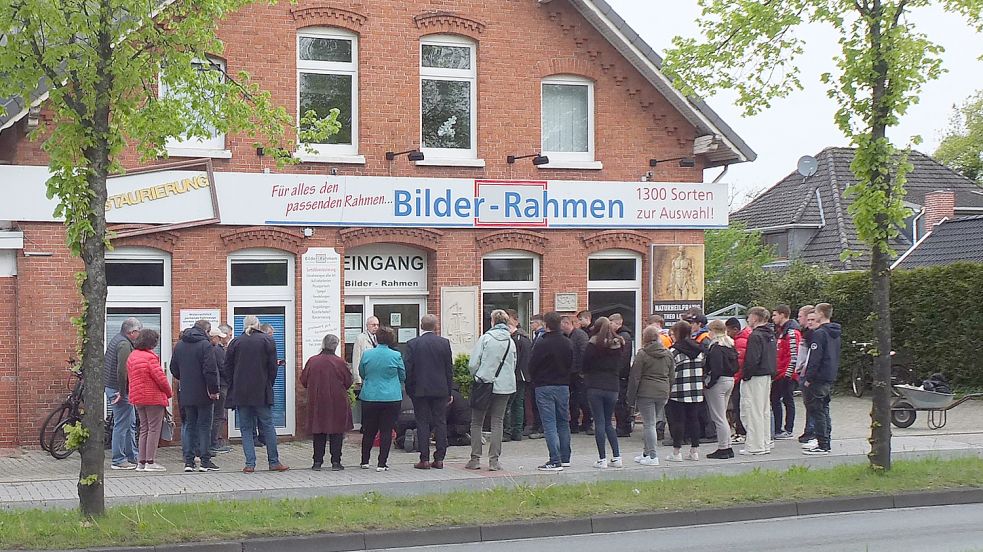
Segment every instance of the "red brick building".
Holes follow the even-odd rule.
[[[702,292],[702,257],[691,270],[700,287],[673,298],[654,274],[664,263],[653,258],[654,245],[701,245],[703,228],[726,224],[726,186],[701,184],[704,168],[754,160],[755,154],[706,104],[680,96],[659,69],[661,60],[603,0],[409,0],[398,2],[303,0],[298,3],[256,4],[232,16],[220,29],[227,50],[217,59],[231,73],[245,69],[289,111],[340,107],[343,130],[315,154],[301,154],[303,163],[279,171],[245,136],[219,135],[209,141],[170,143],[170,162],[207,158],[215,177],[209,181],[202,165],[123,177],[111,186],[107,216],[121,234],[109,259],[108,339],[127,315],[162,329],[164,362],[185,320],[204,315],[239,325],[246,314],[257,314],[274,325],[285,365],[277,387],[278,430],[286,435],[305,435],[305,395],[296,383],[306,355],[327,330],[342,333],[349,344],[370,313],[399,329],[401,343],[416,334],[421,314],[435,313],[459,350],[466,351],[491,307],[515,307],[525,320],[535,311],[589,309],[598,313],[621,312],[634,332],[655,301],[693,299]],[[64,232],[43,195],[45,155],[25,131],[51,120],[41,95],[31,106],[8,99],[8,113],[0,117],[0,182],[13,200],[0,211],[0,323],[9,330],[0,342],[0,447],[36,445],[37,427],[45,412],[66,394],[65,360],[76,351],[70,317],[79,310],[73,275],[82,266],[66,249]],[[541,153],[550,162],[534,165],[528,157],[508,164],[507,157]],[[415,161],[385,153],[420,149],[425,159]],[[213,219],[211,223],[164,229],[147,226]],[[130,151],[125,165],[138,168],[137,156]]]

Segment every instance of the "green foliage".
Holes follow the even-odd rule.
[[[794,307],[819,302],[824,296],[826,286],[829,279],[829,273],[827,269],[800,262],[794,262],[782,271],[769,271],[756,267],[729,271],[722,274],[717,282],[707,282],[705,299],[708,311],[714,311],[735,303],[739,303],[749,307],[759,305],[771,308],[778,304],[788,304]]]
[[[70,450],[78,450],[89,437],[90,433],[88,429],[84,427],[81,421],[78,421],[73,424],[66,424],[63,426],[66,437],[66,447]]]
[[[458,384],[461,394],[468,399],[470,396],[471,385],[474,380],[470,372],[468,364],[470,359],[469,355],[465,354],[458,354],[454,360],[454,367],[453,378],[454,382]]]
[[[82,478],[81,477],[79,483],[84,486],[89,486],[97,484],[99,480],[99,476],[96,474],[92,474]]]
[[[983,186],[983,91],[977,91],[975,95],[971,97],[961,106],[954,111],[945,137],[934,154],[935,158],[940,162]]]
[[[706,230],[704,237],[705,251],[705,277],[708,282],[713,282],[735,270],[743,270],[756,269],[776,259],[773,248],[764,244],[761,233],[757,231],[748,231],[744,223],[732,223],[727,229]]]

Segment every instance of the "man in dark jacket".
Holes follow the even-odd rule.
[[[570,429],[569,386],[573,367],[574,351],[570,340],[561,333],[561,316],[555,312],[550,312],[543,315],[547,333],[538,340],[532,351],[529,364],[530,374],[535,387],[536,399],[544,429],[549,453],[549,461],[537,468],[542,471],[562,471],[564,465],[569,465],[571,453],[570,442]]]
[[[219,377],[214,350],[208,335],[212,325],[206,320],[198,320],[193,327],[183,333],[181,338],[173,350],[170,367],[171,374],[178,383],[178,394],[182,418],[182,446],[185,463],[184,472],[201,471],[215,471],[219,469],[211,460],[211,437],[213,402],[219,398]],[[201,464],[197,469],[194,461],[196,456],[201,459]]]
[[[573,365],[569,389],[570,427],[571,434],[589,430],[592,424],[592,417],[587,399],[583,373],[583,358],[589,339],[586,329],[580,325],[585,322],[589,323],[590,317],[589,313],[584,317],[565,316],[561,322],[562,333],[569,338],[573,349]]]
[[[747,350],[742,371],[741,396],[741,419],[747,432],[746,447],[740,454],[760,455],[771,453],[770,438],[770,384],[775,375],[777,346],[774,332],[768,324],[769,314],[768,310],[762,307],[754,307],[748,311],[748,324],[752,330],[748,339]]]
[[[461,395],[459,384],[455,383],[452,386],[450,403],[447,414],[448,442],[449,446],[470,446],[471,440],[469,433],[471,425],[471,410],[469,400]]]
[[[243,320],[244,332],[230,343],[226,352],[226,371],[229,376],[230,387],[227,399],[228,406],[235,409],[241,432],[243,452],[245,457],[244,473],[254,473],[256,464],[255,447],[253,433],[257,425],[266,443],[270,471],[285,471],[290,469],[279,461],[275,427],[272,419],[273,387],[277,374],[277,357],[276,346],[272,338],[260,330],[260,323],[256,315],[249,315]]]
[[[619,395],[614,412],[616,421],[617,437],[629,437],[632,429],[632,414],[631,409],[627,403],[627,396],[628,382],[634,348],[634,342],[632,334],[624,325],[623,315],[614,312],[609,319],[617,335],[623,339],[624,343],[622,350],[622,362],[619,372]]]
[[[453,383],[453,362],[450,341],[436,334],[437,316],[429,314],[422,317],[420,321],[421,335],[407,341],[404,359],[406,374],[405,382],[407,395],[412,399],[417,429],[417,437],[421,460],[413,466],[418,469],[442,469],[447,447],[447,436],[446,413]],[[431,431],[435,434],[436,447],[431,464],[429,446]]]
[[[124,381],[119,376],[126,376],[126,361],[133,349],[132,343],[139,335],[144,326],[137,318],[127,318],[121,325],[120,333],[113,337],[107,345],[104,361],[104,371],[103,375],[106,399],[113,416],[113,424],[111,441],[112,455],[111,468],[115,470],[134,470],[137,466],[137,444],[135,426],[135,409],[128,401],[128,391]]]
[[[532,342],[519,325],[517,312],[512,309],[507,309],[510,320],[508,326],[517,352],[515,372],[516,380],[516,392],[510,397],[505,416],[503,441],[522,441],[525,417],[525,398],[526,390],[530,377],[528,366],[532,348]]]
[[[821,303],[815,306],[815,311],[808,315],[809,325],[813,328],[809,350],[809,358],[803,375],[805,380],[803,396],[808,415],[814,423],[817,445],[802,451],[805,455],[828,455],[831,449],[831,429],[829,409],[831,389],[836,380],[839,367],[841,343],[841,328],[839,324],[831,322],[832,306],[828,303]]]
[[[221,324],[216,328],[212,328],[209,335],[215,353],[217,366],[219,373],[219,399],[213,403],[213,417],[210,455],[224,454],[231,451],[224,437],[224,432],[228,425],[228,418],[226,406],[226,401],[228,390],[228,375],[225,370],[225,354],[226,348],[232,336],[232,328],[225,324]]]
[[[531,439],[538,439],[544,437],[542,426],[535,397],[535,388],[531,378],[526,382],[525,411],[525,422],[526,426],[523,431],[522,435],[527,436]],[[533,347],[546,332],[542,314],[534,314],[530,320],[530,339]]]

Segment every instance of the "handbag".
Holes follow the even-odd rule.
[[[167,441],[173,441],[175,425],[171,414],[166,408],[165,410],[161,428],[160,439]]]
[[[495,374],[495,378],[490,382],[486,382],[475,377],[474,383],[472,385],[470,401],[472,409],[482,411],[487,410],[490,405],[492,399],[494,384],[502,369],[512,344],[512,339],[508,339],[507,348],[500,362]]]

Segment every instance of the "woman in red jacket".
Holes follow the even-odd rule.
[[[159,341],[159,333],[150,329],[143,329],[134,343],[134,350],[129,356],[126,364],[129,383],[129,402],[136,407],[139,419],[139,450],[137,471],[166,471],[165,467],[155,463],[155,457],[165,411],[172,393],[168,380],[161,366],[159,357],[153,351]]]

